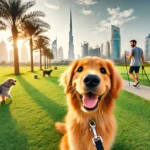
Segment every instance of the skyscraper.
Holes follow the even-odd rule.
[[[88,56],[89,47],[89,43],[85,41],[84,42],[81,46],[82,50],[82,58]]]
[[[90,47],[89,52],[89,56],[95,56],[100,57],[100,47],[97,46],[97,47],[93,49],[94,48]]]
[[[53,41],[52,46],[52,51],[54,55],[54,60],[57,60],[57,38]]]
[[[110,58],[110,42],[108,41],[107,40],[104,46],[103,53],[106,58]]]
[[[105,44],[102,43],[100,48],[101,52],[101,57],[103,54],[103,45]]]
[[[145,44],[145,48],[144,55],[146,59],[149,58],[150,58],[150,34],[146,37]]]
[[[64,58],[63,52],[63,48],[60,46],[58,50],[58,55],[57,60],[63,60]]]
[[[120,28],[119,27],[112,25],[111,26],[111,59],[115,61],[116,61],[120,60],[121,56],[121,43]]]
[[[74,52],[73,38],[72,24],[72,13],[70,8],[70,25],[69,38],[69,47],[68,56],[68,60],[74,60],[75,59]]]
[[[0,62],[4,61],[7,62],[8,60],[8,54],[6,44],[2,38],[2,41],[0,43]]]
[[[14,62],[14,52],[12,48],[9,52],[9,60],[10,62]]]
[[[23,44],[21,48],[21,57],[20,61],[24,63],[24,62],[28,62],[28,55],[27,48],[25,44]]]

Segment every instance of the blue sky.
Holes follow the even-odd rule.
[[[130,50],[129,40],[136,39],[138,42],[138,46],[144,49],[144,44],[145,38],[150,32],[150,0],[36,0],[36,6],[32,9],[37,10],[42,10],[46,15],[45,19],[51,26],[51,28],[47,34],[53,42],[57,35],[58,42],[58,46],[63,46],[65,58],[67,58],[68,51],[69,29],[69,15],[70,7],[71,5],[73,20],[73,31],[75,51],[75,55],[81,54],[81,43],[84,41],[88,41],[92,47],[96,47],[95,46],[110,40],[111,36],[110,32],[110,28],[111,24],[117,25],[117,18],[119,18],[119,24],[121,31],[121,49],[123,53],[125,49],[126,50]]]

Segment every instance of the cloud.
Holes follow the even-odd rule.
[[[77,0],[74,2],[80,5],[92,5],[97,3],[97,1],[95,0]]]
[[[85,10],[85,9],[82,11],[84,15],[90,15],[94,12],[91,10]]]
[[[56,10],[60,9],[59,5],[56,5],[49,2],[50,3],[45,2],[44,5],[49,8],[55,10]]]
[[[115,8],[109,8],[107,9],[108,13],[110,16],[107,18],[103,20],[102,20],[95,25],[96,32],[100,32],[109,31],[112,24],[113,25],[117,25],[118,22],[120,24],[118,25],[123,25],[123,24],[132,20],[135,20],[136,18],[136,16],[132,16],[132,15],[134,11],[133,9],[125,10],[121,12],[119,7]]]

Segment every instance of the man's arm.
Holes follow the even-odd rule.
[[[133,58],[132,57],[132,54],[129,55],[125,54],[123,55],[129,59]]]
[[[142,66],[144,66],[144,57],[143,53],[141,57],[142,61]]]

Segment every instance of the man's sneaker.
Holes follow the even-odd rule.
[[[139,87],[140,86],[140,82],[138,82],[132,86],[136,87]]]

